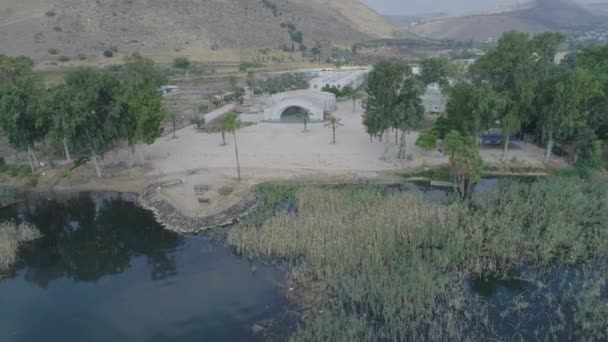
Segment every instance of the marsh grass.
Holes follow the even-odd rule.
[[[550,323],[524,329],[512,328],[523,335],[549,339],[570,336],[591,339],[606,337],[607,290],[605,281],[608,250],[608,190],[605,184],[588,182],[581,179],[554,177],[530,184],[507,180],[500,183],[498,188],[472,205],[457,200],[444,204],[430,202],[415,194],[386,197],[376,188],[262,188],[264,203],[259,214],[231,231],[227,241],[237,252],[250,257],[288,261],[296,265],[290,279],[299,288],[311,288],[310,284],[318,284],[317,307],[308,311],[294,340],[366,341],[371,340],[454,340],[504,337],[496,327],[500,320],[490,319],[497,308],[469,290],[471,279],[525,277],[525,283],[534,285],[509,297],[498,314],[521,324],[540,307],[549,312]],[[551,275],[563,267],[588,275],[574,279],[578,285],[568,287],[565,282],[550,283]],[[292,210],[282,210],[277,204],[286,202],[296,207]]]
[[[25,242],[34,240],[42,236],[36,227],[24,223],[20,224],[16,224],[12,222],[4,222],[0,224],[0,272],[8,270],[15,262],[18,250],[21,244]]]

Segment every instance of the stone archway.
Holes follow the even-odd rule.
[[[291,107],[287,107],[281,114],[280,119],[281,122],[291,123],[289,122],[301,122],[303,121],[301,115],[305,112],[309,112],[310,116],[310,112],[305,108],[304,108],[297,106],[289,106]]]

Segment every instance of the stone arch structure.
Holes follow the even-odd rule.
[[[274,121],[279,121],[283,115],[285,111],[291,108],[300,108],[309,112],[311,121],[322,121],[324,117],[324,109],[316,105],[309,101],[305,101],[300,99],[288,99],[274,105],[270,107],[265,110],[265,120]]]

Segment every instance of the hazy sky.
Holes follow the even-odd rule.
[[[475,11],[494,8],[501,5],[512,3],[516,3],[521,0],[361,0],[366,4],[377,11],[383,14],[394,14],[413,15],[422,13],[441,12],[458,13]],[[576,0],[579,2],[587,3],[608,2],[608,0]]]

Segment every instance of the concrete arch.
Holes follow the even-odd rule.
[[[322,121],[324,118],[324,109],[315,104],[310,101],[294,98],[286,99],[264,110],[264,114],[265,120],[274,121],[280,121],[283,113],[288,109],[292,107],[302,108],[310,113],[310,121]]]

